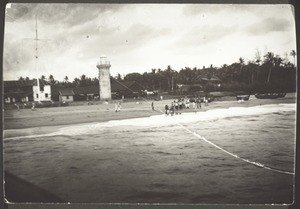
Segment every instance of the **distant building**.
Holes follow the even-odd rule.
[[[129,98],[138,97],[138,95],[140,95],[145,88],[137,82],[135,81],[122,81],[112,80],[111,85],[111,90],[113,97],[120,97]]]
[[[7,105],[8,103],[23,102],[31,102],[36,101],[34,102],[43,101],[51,101],[51,85],[47,81],[40,79],[39,80],[39,88],[37,84],[37,79],[33,79],[31,80],[20,80],[4,81],[4,101]]]
[[[197,91],[201,91],[203,89],[202,85],[198,84],[189,85],[183,84],[178,84],[177,87],[178,85],[178,89],[179,93],[185,94],[188,93],[192,93]]]
[[[59,92],[59,101],[62,102],[73,102],[74,100],[74,98],[73,98],[75,94],[73,90],[71,89],[60,89]]]
[[[75,87],[71,88],[57,87],[52,86],[52,100],[55,101],[80,101],[99,100],[100,98],[99,91],[100,93],[99,84],[94,86]],[[144,89],[145,88],[135,81],[120,81],[112,80],[111,83],[111,98],[114,99],[119,99],[123,97],[126,98],[131,98],[138,97]]]
[[[221,84],[221,79],[216,76],[214,76],[214,75],[210,77],[206,76],[200,76],[196,79],[200,80],[201,84],[205,85],[208,84],[212,84],[217,85]]]
[[[74,99],[76,101],[91,100],[95,99],[99,99],[99,85],[94,85],[96,86],[91,86],[79,87],[73,88],[74,94],[75,92]]]

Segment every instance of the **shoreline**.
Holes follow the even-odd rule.
[[[88,120],[85,120],[86,118],[81,119],[71,123],[70,121],[66,120],[57,121],[51,125],[43,123],[39,123],[36,127],[34,123],[28,123],[24,125],[22,123],[18,124],[23,126],[19,128],[15,127],[11,129],[5,129],[3,133],[4,139],[11,140],[17,139],[21,137],[46,136],[52,133],[60,131],[60,129],[67,128],[73,126],[82,126],[108,122],[112,121],[116,121],[130,119],[147,118],[156,115],[163,115],[159,110],[153,111],[144,111],[140,110],[136,111],[129,110],[116,113],[114,111],[113,117],[105,112],[101,115],[106,116],[99,119],[100,118],[88,118]],[[204,113],[210,110],[218,110],[231,108],[236,107],[248,108],[251,107],[262,106],[276,104],[293,104],[292,100],[275,100],[278,102],[264,102],[264,104],[259,103],[255,102],[235,103],[224,101],[211,103],[209,106],[205,106],[200,109],[188,109],[181,111],[180,115],[184,115],[190,113],[196,113],[200,112]],[[75,117],[72,113],[70,117]],[[177,114],[173,116],[176,117]],[[19,120],[15,120],[19,122]],[[31,117],[34,118],[35,116]]]
[[[218,202],[236,201],[238,203],[246,203],[250,200],[255,203],[268,202],[279,203],[291,201],[293,184],[292,176],[280,175],[245,162],[214,148],[207,142],[187,133],[173,123],[172,119],[177,117],[181,124],[187,123],[187,128],[227,151],[248,160],[285,171],[291,171],[294,165],[295,123],[293,114],[296,107],[295,98],[290,97],[278,100],[257,100],[253,99],[248,102],[226,101],[214,102],[202,107],[198,114],[193,114],[191,109],[181,115],[165,116],[151,110],[151,103],[138,104],[130,103],[124,103],[122,112],[116,113],[112,109],[106,110],[103,105],[91,107],[86,107],[55,109],[50,108],[19,115],[30,119],[26,125],[33,125],[33,119],[38,119],[39,125],[46,124],[39,116],[58,117],[55,122],[72,122],[65,119],[70,118],[79,123],[87,118],[93,121],[94,118],[82,117],[95,112],[99,111],[104,124],[87,123],[51,126],[42,126],[23,129],[12,129],[4,131],[16,135],[25,130],[29,137],[4,138],[6,171],[23,180],[9,183],[15,195],[9,198],[17,198],[17,194],[27,189],[35,191],[34,186],[38,187],[42,197],[51,198],[46,195],[56,194],[62,201],[75,202],[149,202],[172,202],[176,200],[187,203],[200,202],[214,202],[216,196]],[[138,119],[137,115],[145,118],[145,113],[152,115],[153,119]],[[119,118],[125,117],[125,120],[108,122],[112,117]],[[148,124],[153,125],[158,128],[138,128]],[[35,136],[43,131],[52,132],[40,137]],[[154,102],[159,107],[163,107],[166,101]],[[219,116],[234,117],[227,120],[218,120]],[[229,193],[218,188],[227,188],[235,193]],[[264,176],[264,181],[258,183],[257,178]],[[14,116],[14,120],[18,121],[21,117]],[[238,116],[246,116],[250,114],[250,118]],[[26,180],[31,184],[23,184]],[[133,192],[132,188],[140,188]],[[99,199],[99,193],[104,195]],[[259,188],[266,188],[263,192]],[[279,112],[284,114],[272,114]],[[207,198],[207,194],[212,194]]]
[[[162,100],[160,101],[154,101],[155,111],[151,110],[151,101],[138,104],[134,102],[123,103],[122,108],[120,112],[115,112],[114,107],[114,103],[85,106],[72,106],[48,108],[41,108],[35,111],[28,109],[23,109],[19,111],[16,110],[4,111],[4,131],[15,131],[33,128],[42,129],[57,129],[64,126],[80,124],[95,123],[126,119],[149,117],[153,115],[161,115],[165,104],[170,104],[173,100]],[[206,111],[212,109],[216,109],[234,107],[248,107],[271,104],[290,103],[296,103],[296,99],[295,94],[289,94],[285,98],[277,99],[257,99],[253,98],[242,103],[238,103],[237,101],[213,101],[206,106],[202,105],[201,109],[196,109],[192,108],[181,111],[182,113],[195,112],[195,111],[200,112]],[[45,131],[39,130],[37,133]]]

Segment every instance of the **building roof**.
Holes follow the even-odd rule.
[[[214,76],[211,76],[211,78],[209,78],[206,76],[201,75],[196,78],[198,79],[209,82],[221,82],[221,79],[216,76],[212,75]]]
[[[91,86],[79,87],[73,88],[74,93],[77,94],[99,94],[99,86],[97,85],[93,86]]]
[[[71,96],[75,95],[75,94],[72,89],[62,89],[58,90],[60,95],[63,96]]]
[[[37,79],[33,79],[29,80],[16,80],[4,81],[4,88],[8,88],[13,87],[11,88],[18,87],[22,87],[33,86],[37,85]],[[40,86],[50,85],[50,83],[44,80],[40,79],[39,80]]]
[[[52,86],[51,91],[52,96],[59,95],[67,96],[68,95],[83,95],[92,94],[96,95],[99,94],[99,85],[92,85],[94,86],[75,87],[71,88],[59,87]],[[143,87],[135,81],[121,81],[123,82],[112,81],[111,84],[111,92],[122,92],[126,91],[137,92],[145,89]]]
[[[33,93],[32,91],[28,91],[26,92],[4,92],[4,95],[8,97],[15,97],[13,98],[18,97],[25,97],[33,94]]]
[[[121,91],[134,91],[132,92],[144,90],[145,88],[135,81],[124,81],[118,82],[120,81],[113,80],[111,83],[111,90],[112,92]]]
[[[181,86],[180,84],[179,90],[184,92],[185,91],[189,91],[193,90],[194,91],[199,90],[203,88],[202,85],[198,84],[186,85],[188,84],[182,84]]]

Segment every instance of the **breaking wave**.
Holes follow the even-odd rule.
[[[239,117],[268,114],[273,113],[282,113],[296,111],[296,104],[273,104],[269,105],[264,105],[249,107],[233,107],[221,109],[213,109],[202,112],[194,112],[184,113],[177,115],[170,116],[164,115],[154,115],[149,117],[128,119],[118,120],[113,120],[106,122],[97,123],[81,124],[72,125],[64,127],[49,128],[41,127],[25,129],[13,130],[4,130],[4,139],[7,140],[18,139],[23,138],[46,137],[62,135],[64,136],[85,135],[96,134],[106,129],[114,128],[123,129],[137,129],[143,127],[155,127],[170,126],[175,125],[179,123],[181,124],[192,123],[203,121],[209,121],[216,120],[233,117]]]

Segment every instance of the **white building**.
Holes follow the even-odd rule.
[[[36,101],[34,102],[45,101],[51,101],[51,85],[47,81],[39,79],[39,85],[37,85],[37,79],[32,79],[34,80],[22,80],[4,81],[4,99],[5,103],[24,102],[31,102]]]

